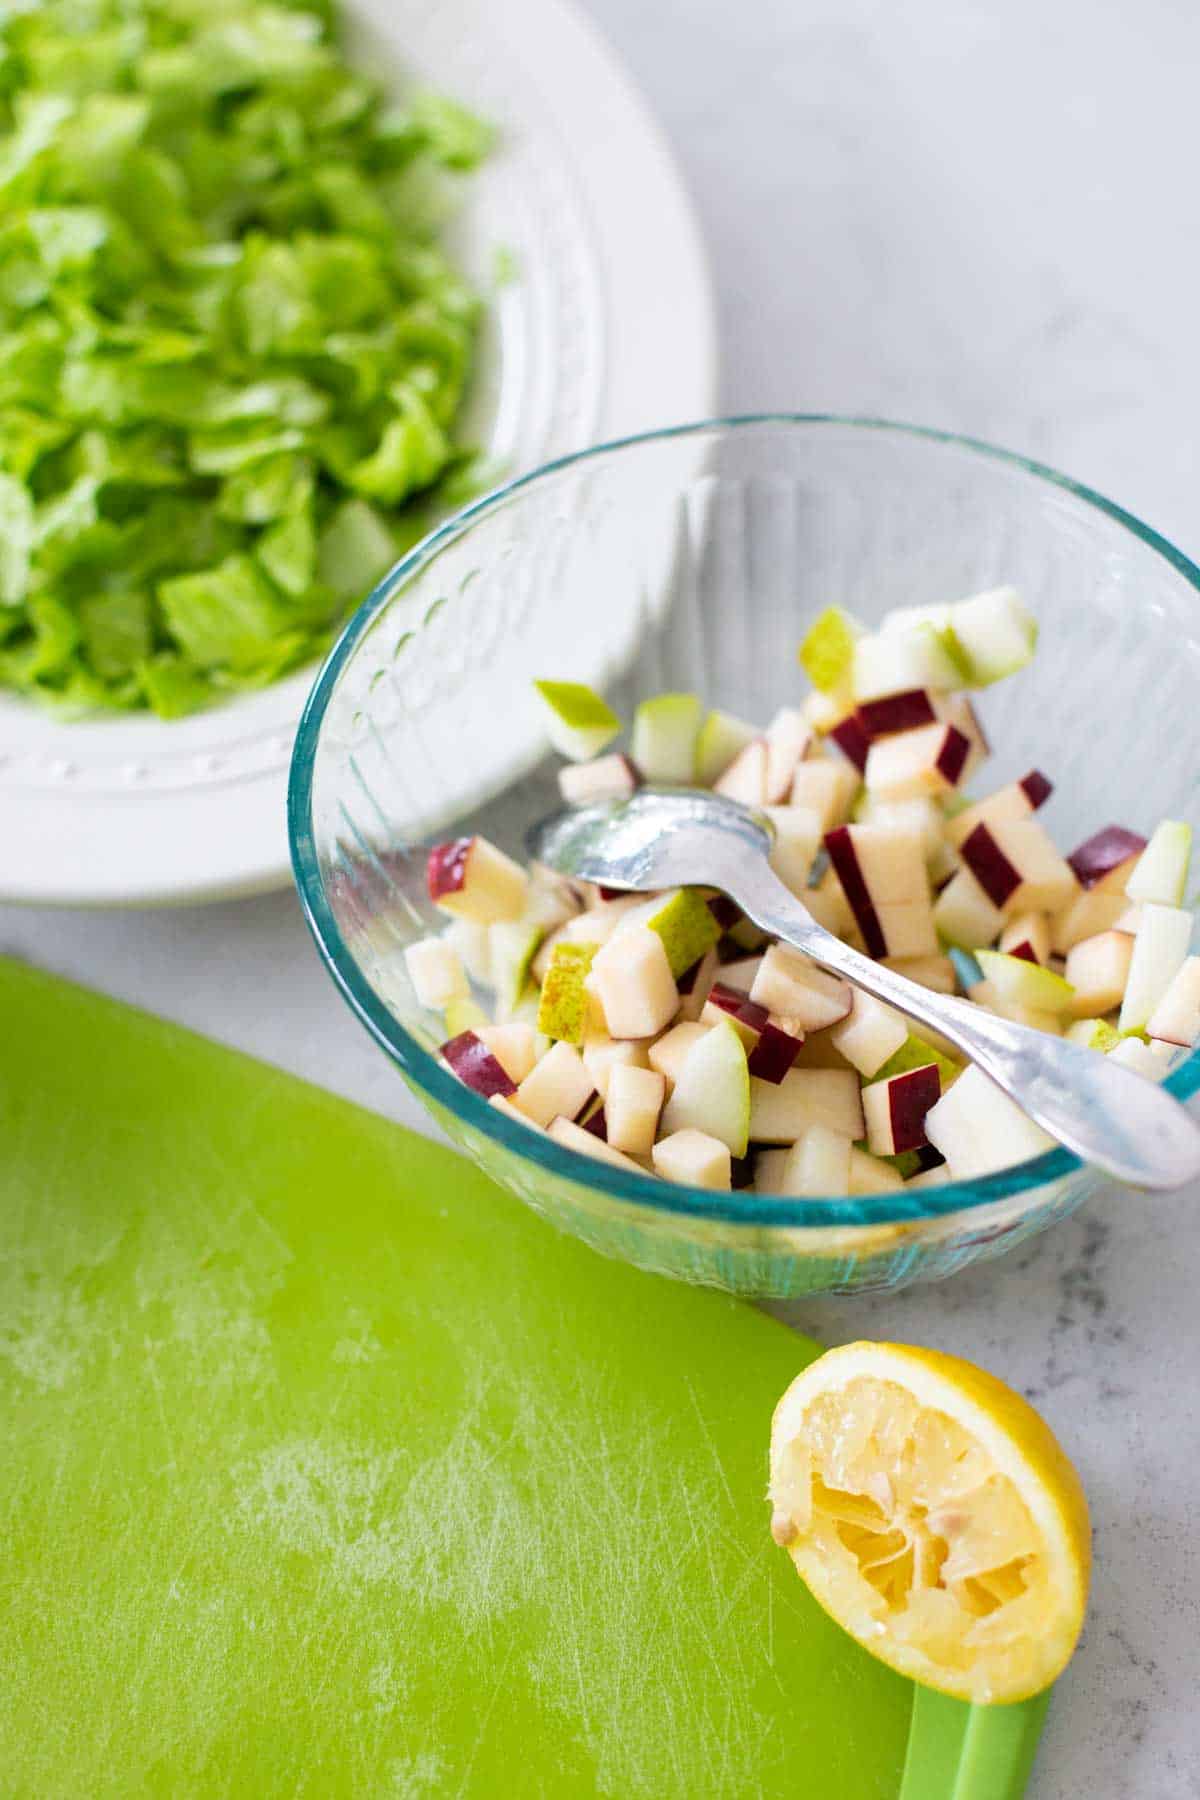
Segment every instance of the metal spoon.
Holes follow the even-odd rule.
[[[1086,1048],[992,1015],[970,1002],[929,991],[847,946],[816,922],[768,865],[773,832],[768,820],[737,803],[701,790],[642,788],[630,799],[566,809],[531,827],[526,840],[531,857],[565,874],[623,890],[654,891],[687,885],[715,887],[729,894],[756,925],[956,1044],[1038,1124],[1089,1163],[1131,1186],[1171,1190],[1200,1174],[1200,1128],[1178,1101],[1152,1082]]]

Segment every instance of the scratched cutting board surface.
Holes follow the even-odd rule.
[[[766,1531],[765,1451],[773,1402],[815,1347],[741,1304],[619,1267],[553,1231],[456,1155],[299,1082],[164,1023],[0,960],[0,1409],[7,1441],[0,1478],[5,1705],[0,1713],[2,1787],[11,1794],[458,1795],[894,1798],[900,1785],[913,1689],[865,1656],[812,1605]]]

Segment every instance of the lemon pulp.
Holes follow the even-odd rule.
[[[1082,1624],[1089,1560],[1086,1505],[1074,1471],[1044,1423],[1012,1389],[957,1359],[891,1345],[851,1345],[820,1358],[794,1383],[777,1410],[772,1443],[772,1530],[821,1604],[868,1648],[905,1674],[963,1698],[995,1702],[1025,1697],[1051,1682],[1070,1656]]]

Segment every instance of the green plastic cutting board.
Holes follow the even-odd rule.
[[[323,1093],[161,1022],[0,959],[0,1415],[4,1422],[0,1787],[30,1797],[130,1794],[469,1796],[783,1796],[838,1800],[983,1792],[955,1785],[956,1739],[974,1714],[943,1702],[932,1724],[946,1768],[931,1788],[905,1760],[914,1690],[859,1651],[810,1601],[766,1533],[765,1448],[774,1400],[816,1348],[739,1303],[642,1276],[559,1236],[457,1156]]]

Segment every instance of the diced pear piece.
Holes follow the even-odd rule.
[[[662,1129],[666,1135],[691,1128],[708,1133],[726,1144],[731,1154],[740,1157],[746,1154],[750,1115],[750,1084],[745,1046],[731,1024],[722,1021],[694,1043],[682,1063],[662,1116]]]
[[[663,897],[645,920],[645,924],[662,939],[672,976],[676,981],[716,945],[721,935],[720,927],[702,894],[694,888],[680,888]]]
[[[950,607],[949,627],[954,656],[966,667],[969,686],[984,686],[1022,670],[1033,659],[1037,640],[1037,624],[1014,588],[1004,587],[984,592],[956,603]]]
[[[957,990],[957,983],[953,964],[948,957],[941,954],[907,958],[893,957],[884,958],[884,966],[933,991],[953,995]]]
[[[1150,1038],[1189,1048],[1194,1047],[1200,1039],[1200,956],[1189,956],[1176,973],[1152,1012],[1146,1026],[1147,1033]]]
[[[543,980],[537,1018],[537,1029],[546,1036],[576,1045],[583,1044],[591,1014],[591,998],[585,984],[597,951],[595,945],[579,942],[560,941],[555,948],[551,962]]]
[[[443,937],[425,937],[408,946],[404,953],[405,964],[418,1004],[431,1010],[443,1010],[450,1001],[467,997],[469,990],[465,968],[454,948]]]
[[[646,1043],[632,1039],[613,1039],[608,1034],[590,1031],[585,1035],[581,1053],[586,1068],[602,1100],[606,1100],[612,1071],[617,1066],[644,1068],[649,1067]]]
[[[1078,1019],[1070,1025],[1065,1034],[1067,1040],[1106,1054],[1121,1042],[1120,1034],[1114,1026],[1100,1018]]]
[[[611,1069],[605,1104],[607,1141],[616,1150],[632,1154],[650,1155],[655,1140],[659,1118],[665,1099],[665,1078],[652,1069],[619,1064]]]
[[[1176,1047],[1160,1040],[1145,1042],[1135,1034],[1122,1039],[1109,1055],[1112,1060],[1153,1081],[1160,1081],[1167,1075],[1178,1052]]]
[[[452,1038],[466,1032],[476,1032],[491,1022],[487,1013],[472,997],[453,997],[446,1004],[444,1010],[445,1025],[448,1036]]]
[[[504,1024],[478,1027],[476,1034],[505,1070],[515,1084],[521,1083],[536,1065],[539,1051],[539,1036],[534,1027],[526,1022],[517,1021]]]
[[[1023,958],[980,948],[975,956],[985,979],[1004,998],[1022,1007],[1058,1015],[1073,1012],[1077,996],[1072,983],[1049,969]],[[1117,1003],[1113,1000],[1102,1005],[1088,1004],[1087,1012],[1103,1011]]]
[[[820,818],[815,811],[801,806],[789,805],[768,805],[763,808],[773,827],[773,840],[769,855],[770,865],[792,892],[802,897],[823,839]]]
[[[848,982],[823,970],[809,958],[792,948],[776,943],[769,946],[762,959],[750,991],[750,999],[770,1012],[794,1019],[804,1032],[818,1031],[847,1017],[853,1002],[853,990]]]
[[[552,746],[572,762],[585,763],[598,756],[621,731],[621,720],[603,698],[586,685],[555,680],[536,680],[533,685],[544,704],[547,736]]]
[[[654,1036],[668,1024],[679,1006],[678,992],[661,936],[643,924],[625,930],[607,940],[596,953],[586,982],[600,1003],[610,1036],[644,1038]]]
[[[531,922],[527,916],[517,920],[498,922],[489,927],[490,949],[489,958],[498,1011],[507,1015],[517,1006],[528,985],[534,958],[546,934],[543,925]]]
[[[1125,885],[1126,898],[1139,903],[1149,902],[1175,907],[1179,907],[1184,899],[1191,853],[1192,829],[1190,825],[1176,821],[1163,821],[1157,826]]]
[[[830,606],[820,613],[806,634],[798,650],[798,659],[814,688],[824,694],[838,694],[848,689],[853,670],[855,642],[863,635],[863,628],[852,616],[837,606]]]
[[[899,1190],[906,1185],[898,1170],[856,1146],[851,1150],[849,1176],[849,1194],[853,1197],[866,1197]]]
[[[1064,956],[1079,942],[1117,927],[1129,905],[1122,894],[1103,891],[1099,886],[1081,890],[1052,916],[1050,931],[1050,946],[1053,953]]]
[[[746,747],[762,735],[759,729],[721,710],[713,710],[706,715],[697,738],[695,750],[695,779],[700,785],[711,786]]]
[[[999,947],[1001,952],[1046,966],[1050,958],[1050,921],[1044,913],[1029,911],[1010,920],[1001,933]]]
[[[713,792],[750,806],[761,806],[766,802],[768,753],[765,739],[758,738],[744,748],[727,767],[713,784]]]
[[[814,758],[810,757],[799,763],[794,771],[789,798],[790,805],[805,808],[816,814],[821,836],[847,819],[859,786],[859,775],[850,765],[830,757]]]
[[[1144,903],[1136,935],[1118,1025],[1123,1034],[1143,1030],[1187,958],[1193,929],[1193,914],[1187,910],[1154,903]]]
[[[782,708],[773,718],[765,734],[767,756],[764,800],[768,806],[779,806],[788,800],[795,772],[813,741],[813,732],[802,712],[793,708]]]
[[[750,1078],[750,1135],[754,1142],[765,1144],[793,1144],[812,1124],[824,1124],[858,1142],[865,1132],[859,1076],[851,1070],[792,1068],[778,1085]]]
[[[656,1172],[665,1179],[678,1184],[714,1190],[727,1190],[731,1184],[731,1156],[728,1147],[721,1141],[698,1129],[685,1128],[662,1139],[653,1147],[652,1160]]]
[[[578,1115],[594,1091],[594,1085],[578,1051],[571,1044],[555,1042],[517,1088],[512,1101],[519,1111],[545,1129],[559,1115],[572,1120]]]
[[[670,1095],[684,1062],[694,1045],[713,1027],[699,1022],[686,1021],[676,1025],[647,1047],[648,1065],[663,1075]]]
[[[703,714],[702,702],[693,694],[668,692],[643,701],[636,710],[633,727],[631,749],[633,761],[648,782],[691,784],[694,777],[696,750]]]
[[[614,752],[591,761],[575,764],[568,763],[559,770],[558,781],[561,796],[568,804],[577,805],[629,797],[638,787],[640,780],[639,772],[628,757],[621,753]]]

